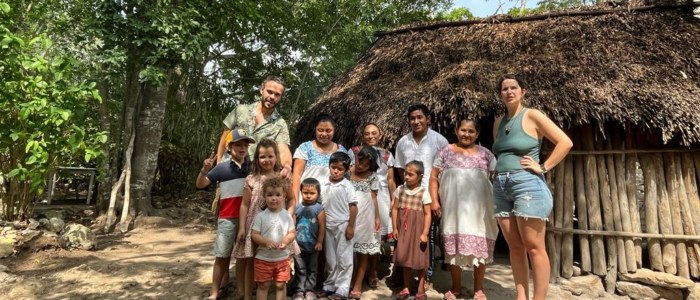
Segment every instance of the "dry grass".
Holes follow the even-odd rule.
[[[348,146],[358,143],[357,128],[368,121],[378,123],[385,133],[386,146],[391,148],[401,135],[409,130],[403,115],[408,104],[419,102],[428,105],[434,112],[434,129],[443,132],[449,131],[457,119],[465,116],[479,118],[501,113],[504,109],[495,92],[496,81],[503,73],[518,72],[529,81],[528,104],[542,110],[558,123],[564,125],[581,125],[591,121],[631,123],[661,130],[664,141],[677,137],[686,146],[700,141],[700,115],[698,93],[700,89],[700,20],[694,18],[687,8],[660,11],[616,13],[598,16],[559,17],[525,22],[480,24],[451,27],[384,36],[378,39],[354,67],[338,78],[314,104],[300,122],[294,144],[311,139],[314,130],[310,125],[316,114],[327,113],[333,115],[340,125],[336,134],[337,141]]]

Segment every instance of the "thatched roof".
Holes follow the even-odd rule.
[[[670,10],[626,12],[593,16],[558,17],[524,22],[499,22],[414,31],[383,36],[376,41],[354,67],[341,76],[320,96],[300,122],[294,144],[313,138],[313,129],[310,125],[316,115],[326,113],[333,115],[340,125],[335,140],[347,146],[358,142],[357,128],[368,121],[378,123],[385,132],[386,147],[390,147],[410,129],[404,116],[408,104],[420,102],[433,109],[433,128],[441,132],[450,131],[457,117],[466,116],[480,118],[501,113],[504,109],[497,97],[495,84],[498,77],[505,73],[518,72],[529,81],[528,105],[542,110],[558,123],[564,126],[585,124],[591,121],[630,123],[661,129],[664,141],[676,137],[686,146],[700,141],[700,20],[692,17],[692,8]]]

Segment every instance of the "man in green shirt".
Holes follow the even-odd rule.
[[[276,141],[280,152],[280,160],[283,167],[280,173],[283,177],[289,177],[291,174],[291,153],[289,148],[290,142],[288,125],[275,108],[281,100],[285,90],[284,82],[280,77],[274,76],[268,76],[263,82],[260,91],[261,94],[260,101],[248,104],[242,104],[237,106],[223,121],[225,127],[221,136],[217,151],[217,161],[221,162],[224,155],[226,145],[225,138],[232,128],[241,128],[246,130],[248,135],[259,142],[263,138],[267,138]],[[255,145],[251,145],[248,150],[249,157],[252,159],[255,151]]]

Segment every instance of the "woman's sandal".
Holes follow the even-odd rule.
[[[358,300],[362,298],[362,292],[358,291],[350,291],[349,294],[348,298],[351,299],[358,299]]]
[[[396,297],[396,300],[405,300],[409,298],[410,296],[410,291],[406,288],[405,288],[399,292]]]
[[[445,293],[444,294],[443,299],[446,300],[456,300],[460,293],[454,293],[450,290],[449,290]]]
[[[427,298],[427,294],[425,293],[417,293],[414,298],[416,300],[426,300]]]
[[[475,293],[473,297],[474,300],[487,300],[487,298],[483,291],[479,291]]]

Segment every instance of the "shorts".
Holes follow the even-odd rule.
[[[538,175],[529,171],[523,170],[498,173],[495,177],[493,184],[493,191],[495,206],[495,217],[508,217],[512,216],[541,219],[547,221],[553,207],[553,199],[552,194],[545,182],[543,175]]]
[[[254,260],[254,282],[267,282],[271,281],[280,282],[286,282],[291,279],[290,266],[290,259],[285,259],[281,261],[271,262],[264,261],[256,258]]]
[[[226,258],[231,257],[232,251],[234,246],[237,233],[239,225],[239,219],[233,219],[219,218],[217,224],[217,228],[215,241],[213,253],[215,257],[220,258]]]

